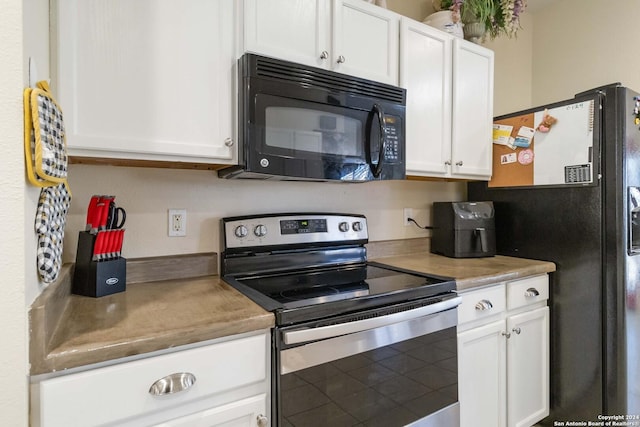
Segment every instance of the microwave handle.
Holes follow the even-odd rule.
[[[379,150],[378,163],[374,165],[372,159],[370,165],[374,178],[378,178],[382,171],[384,159],[385,146],[386,142],[385,114],[382,108],[379,104],[375,103],[373,106],[372,111],[378,118],[379,126],[380,141]],[[369,142],[370,146],[369,149],[371,149],[371,139]]]

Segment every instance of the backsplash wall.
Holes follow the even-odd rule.
[[[368,221],[370,240],[377,241],[430,236],[429,232],[413,226],[405,227],[403,223],[403,207],[416,209],[416,220],[423,225],[431,224],[431,205],[433,201],[463,200],[466,196],[466,184],[457,182],[413,181],[390,181],[353,184],[344,183],[280,182],[217,179],[216,172],[166,169],[72,165],[68,174],[73,197],[65,231],[64,262],[74,262],[78,232],[84,230],[87,205],[92,194],[115,194],[117,204],[127,210],[126,230],[123,255],[128,258],[219,251],[219,221],[221,217],[274,212],[342,212],[364,214]],[[167,237],[169,208],[187,209],[187,237]]]

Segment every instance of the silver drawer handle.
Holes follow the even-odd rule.
[[[508,340],[511,336],[511,334],[506,332],[501,332],[501,335],[506,337]]]
[[[322,60],[328,59],[329,55],[328,51],[324,50],[324,52],[323,50],[320,56],[320,59],[324,59]]]
[[[539,291],[535,288],[528,288],[525,292],[525,297],[535,297],[540,295]]]
[[[346,62],[346,58],[342,55],[339,55],[337,59],[337,63],[344,63]]]
[[[151,385],[149,392],[151,395],[158,396],[172,394],[187,390],[195,384],[197,378],[191,373],[184,372],[180,373],[174,373],[158,380]]]
[[[225,146],[230,147],[234,145],[234,140],[231,138],[226,138],[224,141]]]
[[[475,307],[476,310],[481,311],[489,310],[493,308],[493,304],[489,300],[483,299],[476,304]]]
[[[459,161],[455,163],[457,167],[458,166],[463,166],[463,161]]]
[[[513,332],[519,335],[521,332],[521,328],[519,327],[514,327],[513,329],[512,327],[512,332]]]

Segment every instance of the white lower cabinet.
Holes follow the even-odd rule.
[[[461,413],[461,427],[530,427],[549,414],[549,308],[545,305],[548,298],[548,276],[542,275],[516,281],[503,283],[477,290],[461,293],[463,301],[459,308],[458,348],[459,366],[459,397]]]
[[[263,427],[269,425],[269,377],[270,367],[268,330],[258,334],[244,335],[216,341],[208,345],[137,360],[39,380],[32,380],[31,407],[31,423],[32,427],[147,426],[204,426]]]
[[[506,346],[503,334],[505,330],[505,321],[501,320],[458,334],[459,382],[459,399],[461,407],[461,426],[490,426],[497,427],[506,425]]]
[[[156,425],[156,427],[207,427],[211,426],[232,427],[265,427],[269,424],[266,415],[266,395],[263,394],[218,407],[202,411],[166,422]]]
[[[509,392],[507,402],[508,426],[519,427],[529,427],[548,415],[549,411],[549,307],[543,307],[516,315],[507,318],[507,330],[511,331],[511,336],[507,341],[507,388]]]

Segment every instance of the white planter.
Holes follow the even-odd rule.
[[[462,21],[454,22],[453,17],[453,12],[449,10],[441,10],[430,15],[425,18],[422,22],[428,25],[439,29],[460,38],[464,37]]]

